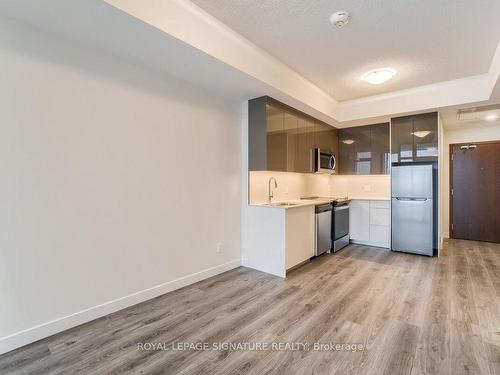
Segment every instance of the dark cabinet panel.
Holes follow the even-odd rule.
[[[389,157],[389,146],[390,134],[389,123],[384,123],[380,124],[371,125],[371,154],[372,159],[371,168],[371,174],[388,174],[390,162]]]
[[[408,162],[412,162],[414,157],[413,146],[413,120],[411,116],[403,117],[391,119],[391,159],[393,163]]]
[[[315,141],[314,122],[307,117],[300,115],[299,114],[298,119],[297,135],[296,142],[297,149],[295,164],[295,171],[298,172],[305,173],[312,172],[312,151],[315,146]]]
[[[336,155],[338,154],[338,130],[327,124],[323,124],[323,128],[320,135],[321,139],[321,143],[320,148],[325,150]]]
[[[438,121],[437,112],[394,118],[391,121],[391,159],[393,163],[415,162],[426,161],[437,161],[439,152],[438,139]]]
[[[320,148],[323,146],[322,141],[323,137],[321,135],[323,129],[322,128],[322,123],[318,121],[313,121],[314,131],[314,148]]]
[[[355,174],[356,165],[355,167],[356,160],[356,133],[355,128],[347,128],[339,130],[339,156],[338,161],[340,174]]]
[[[335,146],[335,142],[337,134],[336,133],[336,129],[329,125],[321,122],[315,122],[315,141],[316,147],[329,152],[333,153],[337,147]]]
[[[298,121],[298,117],[295,112],[285,111],[284,114],[284,129],[286,145],[286,171],[296,171],[297,166],[296,163],[298,158],[297,149],[297,141]]]
[[[437,160],[439,150],[438,149],[438,124],[437,113],[429,113],[416,116],[413,117],[414,152],[415,161],[433,161]]]
[[[267,165],[266,169],[272,171],[287,171],[287,138],[284,126],[285,111],[277,105],[267,103],[266,107],[267,119],[267,125],[266,129],[267,137]]]
[[[248,167],[249,171],[259,171],[267,169],[267,97],[260,97],[248,101]]]
[[[354,143],[355,147],[355,167],[354,174],[371,174],[372,153],[371,152],[371,126],[361,126],[354,128],[355,132],[354,137],[355,135],[356,142]]]
[[[339,170],[340,174],[388,174],[389,138],[389,123],[379,124],[340,129],[339,132],[339,148],[340,158],[339,162],[340,166]]]
[[[315,127],[315,147],[335,155],[337,160],[336,173],[338,173],[339,169],[339,162],[338,164],[339,156],[339,148],[338,129],[335,128],[325,123],[320,122],[316,122]]]

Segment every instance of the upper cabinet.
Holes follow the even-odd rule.
[[[285,130],[285,112],[280,108],[266,103],[267,126],[266,127],[266,141],[267,163],[266,169],[277,171],[287,171],[287,134]]]
[[[338,130],[333,127],[272,99],[267,96],[249,100],[249,171],[261,170],[299,172],[304,173],[312,172],[312,157],[314,148],[321,148],[337,154],[338,146]]]
[[[371,154],[372,158],[371,171],[372,174],[389,174],[390,160],[390,127],[388,123],[384,123],[380,124],[370,125],[371,131]]]
[[[315,146],[315,122],[310,117],[299,114],[297,117],[298,127],[297,125],[296,148],[297,152],[296,155],[294,168],[296,172],[305,173],[312,172],[312,159],[311,153]]]
[[[339,158],[338,162],[339,166],[338,174],[355,174],[356,168],[356,144],[355,146],[357,135],[356,128],[346,128],[339,130]]]
[[[338,130],[329,125],[319,121],[315,121],[315,148],[320,148],[320,149],[336,155],[338,154]]]
[[[288,111],[284,111],[284,128],[286,147],[286,170],[289,171],[289,170],[294,171],[296,170],[296,165],[298,161],[297,144],[298,120],[298,116],[294,113]]]
[[[416,161],[437,161],[439,153],[438,132],[438,117],[437,112],[419,115],[413,117],[414,152]]]
[[[378,124],[340,129],[339,132],[340,174],[389,174],[389,124],[387,123]]]
[[[391,119],[391,158],[393,163],[420,162],[437,161],[439,152],[438,141],[438,116],[437,112],[423,114],[401,117]]]

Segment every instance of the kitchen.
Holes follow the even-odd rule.
[[[269,97],[260,97],[249,101],[248,140],[248,243],[243,261],[246,266],[283,277],[289,272],[323,254],[335,254],[350,243],[371,246],[375,252],[377,248],[434,256],[439,255],[439,200],[438,196],[440,123],[438,112],[391,118],[389,122],[338,129]]]

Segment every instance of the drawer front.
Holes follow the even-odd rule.
[[[374,200],[370,201],[370,207],[373,208],[389,209],[390,207],[390,201],[388,200]]]
[[[389,209],[381,208],[371,208],[370,211],[370,224],[377,225],[389,226],[390,220],[390,211]]]

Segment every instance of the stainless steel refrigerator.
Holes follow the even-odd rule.
[[[391,201],[392,223],[392,250],[432,256],[433,254],[433,165],[406,165],[404,166],[393,166],[391,172],[391,181],[392,197]]]

